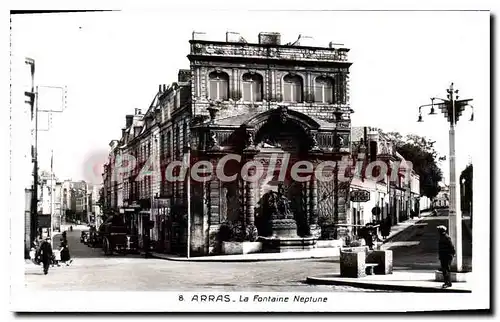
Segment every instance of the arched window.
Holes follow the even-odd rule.
[[[247,73],[243,75],[243,100],[247,102],[253,102],[262,100],[262,86],[263,82],[261,74],[256,74]]]
[[[284,78],[283,95],[284,101],[289,102],[302,102],[302,96],[303,92],[302,87],[302,78],[299,76],[286,75]]]
[[[226,73],[220,72],[213,72],[209,74],[209,95],[210,99],[215,100],[227,100],[229,91],[229,77]]]
[[[322,77],[318,77],[315,82],[314,93],[315,102],[324,103],[333,103],[333,80],[330,78]]]

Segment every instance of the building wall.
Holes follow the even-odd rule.
[[[233,54],[239,50],[242,44],[209,42],[205,43],[192,40],[189,58],[190,62],[190,70],[180,70],[177,82],[168,87],[160,86],[158,93],[146,112],[127,117],[126,124],[119,141],[123,146],[122,151],[135,156],[138,161],[138,167],[130,173],[123,183],[123,192],[128,204],[135,202],[150,200],[158,191],[160,198],[171,198],[172,204],[171,221],[178,225],[174,234],[179,234],[177,244],[181,245],[186,239],[187,205],[191,206],[191,248],[194,253],[201,254],[206,253],[208,249],[210,231],[208,209],[204,198],[211,198],[211,216],[215,218],[223,204],[215,199],[219,198],[223,188],[216,180],[209,185],[210,195],[203,197],[205,191],[193,185],[189,192],[192,197],[188,197],[185,181],[171,182],[164,177],[155,177],[150,179],[136,180],[137,175],[146,160],[153,152],[158,151],[157,155],[152,155],[160,165],[163,173],[166,165],[173,161],[183,161],[187,156],[189,146],[193,150],[199,149],[201,138],[191,133],[193,121],[208,117],[208,107],[215,102],[210,96],[212,86],[209,78],[212,72],[225,73],[228,80],[227,84],[228,98],[221,101],[217,119],[223,119],[278,108],[281,103],[285,103],[284,86],[284,76],[300,77],[301,102],[286,102],[290,109],[331,124],[336,123],[339,129],[339,135],[349,142],[350,114],[349,99],[347,50],[331,48],[304,48],[289,46],[267,46],[252,44],[246,47],[249,51],[237,57]],[[244,100],[244,82],[242,77],[246,74],[262,76],[261,101],[248,102]],[[318,77],[326,77],[336,82],[332,90],[335,100],[323,103],[315,100],[315,85]],[[107,192],[106,199],[112,205],[116,204],[113,198],[113,185],[109,183],[109,170],[105,169],[104,184]],[[270,57],[282,57],[269,64]],[[341,147],[345,153],[350,148],[346,145]],[[154,139],[159,135],[157,148]],[[108,166],[113,166],[110,159]],[[150,232],[157,239],[154,232]]]

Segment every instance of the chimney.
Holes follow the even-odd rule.
[[[329,48],[335,49],[333,48],[339,48],[344,46],[344,44],[336,43],[335,44],[332,40],[330,43],[329,41]]]
[[[163,92],[167,91],[166,90],[166,84],[163,84]]]
[[[135,115],[141,115],[141,109],[137,108],[135,108]]]
[[[370,159],[371,162],[375,162],[378,154],[378,146],[379,134],[377,130],[373,128],[369,128],[368,139],[368,147],[369,151]]]
[[[241,37],[239,33],[235,32],[228,32],[230,31],[226,32],[226,42],[239,42],[241,41]]]
[[[274,32],[262,32],[258,34],[259,44],[263,44],[280,45],[281,43],[281,37],[280,33]]]
[[[130,127],[132,125],[133,119],[133,115],[126,115],[126,128]]]
[[[122,128],[122,137],[124,137],[126,132],[126,128]]]
[[[187,69],[180,69],[178,73],[178,82],[189,82],[191,78],[191,70]]]
[[[192,34],[192,40],[206,40],[206,33],[204,32],[199,32],[193,31]]]
[[[162,90],[162,86],[160,83],[158,90],[158,92],[160,92],[161,94]]]

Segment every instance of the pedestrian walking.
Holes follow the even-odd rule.
[[[48,236],[41,244],[38,251],[37,257],[39,262],[41,262],[43,267],[43,271],[46,276],[48,273],[49,267],[52,261],[53,254],[52,247],[50,243],[50,239]]]
[[[450,237],[447,233],[447,228],[441,225],[437,227],[439,235],[438,249],[441,268],[444,280],[443,288],[452,287],[451,278],[451,272],[450,274],[452,260],[455,255],[455,248],[452,242]]]
[[[390,215],[388,215],[381,225],[381,234],[384,240],[389,236],[391,230],[392,220]]]
[[[72,262],[71,255],[70,257],[69,247],[67,241],[62,239],[61,241],[60,250],[61,262],[67,266],[69,266]]]
[[[373,207],[371,211],[372,215],[372,221],[375,222],[379,221],[380,219],[381,209],[378,204],[374,207]]]

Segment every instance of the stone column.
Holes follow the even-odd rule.
[[[245,193],[246,191],[245,200],[246,205],[245,220],[245,224],[248,226],[253,226],[255,223],[255,183],[251,182],[247,180],[245,183]],[[248,172],[249,177],[253,176],[255,173],[255,171],[252,167]]]
[[[347,206],[347,198],[350,187],[350,182],[340,182],[338,179],[338,171],[335,180],[335,215],[337,228],[336,231],[336,239],[341,239],[345,241],[349,233],[349,229],[347,225],[350,221],[348,217]]]
[[[217,176],[212,176],[211,180],[205,183],[202,183],[207,200],[208,220],[208,250],[209,254],[213,254],[219,252],[219,246],[217,236],[220,226],[220,208],[219,210],[220,202],[220,181],[215,177]]]
[[[318,183],[314,173],[311,176],[311,180],[309,183],[309,228],[311,236],[315,238],[321,238],[321,228],[318,224],[319,215],[318,210]]]

